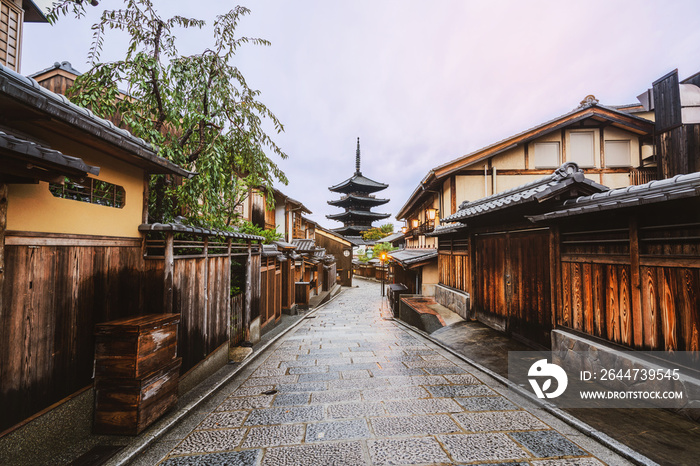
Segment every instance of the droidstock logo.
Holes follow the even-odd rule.
[[[566,372],[559,366],[552,363],[548,363],[546,359],[540,359],[531,366],[528,372],[528,376],[533,378],[528,379],[537,397],[541,399],[548,398],[555,398],[561,395],[565,390],[568,384],[568,378]],[[557,381],[556,391],[548,392],[552,384],[552,378]],[[541,387],[537,378],[545,378]]]

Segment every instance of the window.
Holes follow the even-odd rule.
[[[534,144],[534,152],[535,168],[555,168],[559,167],[559,142],[543,142]]]
[[[582,167],[591,167],[595,166],[594,155],[594,133],[589,131],[587,132],[574,132],[570,133],[570,145],[571,151],[570,160]]]
[[[64,184],[54,183],[49,183],[49,189],[53,196],[60,198],[117,208],[122,208],[125,204],[125,191],[123,187],[104,181],[89,178],[83,181],[65,177]]]
[[[617,141],[605,141],[605,162],[607,167],[627,167],[631,166],[631,158],[630,141],[626,140],[619,140]]]

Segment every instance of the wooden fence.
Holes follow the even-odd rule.
[[[152,283],[142,274],[144,267],[140,240],[49,235],[38,236],[7,233],[5,249],[4,283],[1,291],[3,307],[0,317],[0,432],[56,402],[91,384],[94,353],[94,324],[141,313],[145,295],[151,290]]]
[[[0,431],[10,427],[55,403],[91,385],[94,353],[94,324],[126,317],[167,311],[180,314],[178,353],[183,359],[182,372],[187,371],[228,340],[232,301],[230,297],[231,258],[248,258],[247,244],[228,244],[224,241],[212,241],[179,239],[173,241],[172,263],[168,280],[165,239],[151,235],[147,244],[137,238],[110,238],[87,236],[38,234],[7,232],[5,240],[0,321]],[[259,253],[256,245],[251,245],[252,282],[251,293],[255,294],[256,258],[259,265]]]
[[[274,257],[261,258],[260,279],[260,286],[261,290],[260,306],[261,328],[277,321],[281,318],[282,300],[282,276],[281,263]]]
[[[674,224],[670,218],[666,224],[658,215],[632,217],[629,222],[602,229],[590,230],[571,228],[561,233],[562,301],[556,316],[557,324],[638,349],[665,351],[698,351],[700,345],[700,222]]]

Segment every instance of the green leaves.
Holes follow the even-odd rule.
[[[177,16],[167,19],[160,17],[149,0],[124,0],[124,9],[103,11],[99,22],[92,27],[94,37],[87,56],[94,67],[79,78],[70,92],[70,98],[77,104],[91,108],[99,116],[112,119],[118,124],[157,147],[160,155],[198,174],[194,179],[181,182],[161,176],[153,177],[150,188],[150,213],[153,221],[168,221],[178,215],[189,217],[191,223],[223,228],[237,222],[237,210],[252,188],[270,190],[275,180],[287,184],[287,178],[270,156],[286,158],[286,154],[263,129],[263,121],[271,122],[275,132],[283,132],[283,125],[259,99],[260,91],[251,88],[234,62],[236,50],[245,44],[270,45],[267,40],[238,36],[235,31],[239,21],[251,11],[239,6],[215,19],[212,45],[198,54],[186,56],[178,54],[176,34],[179,28],[201,28],[206,24],[202,20]],[[100,62],[105,39],[111,30],[126,32],[130,36],[122,61]],[[53,20],[72,11],[79,18],[86,12],[83,2],[66,1],[55,2],[49,15]]]

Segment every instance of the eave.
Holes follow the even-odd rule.
[[[353,218],[378,220],[390,217],[391,214],[378,213],[366,211],[348,211],[336,214],[326,215],[326,218],[334,220],[340,220]]]
[[[449,176],[456,174],[461,170],[523,144],[526,144],[548,133],[562,129],[579,122],[592,118],[602,123],[608,122],[612,126],[618,127],[639,135],[653,134],[654,128],[654,123],[646,119],[611,108],[597,104],[592,104],[574,110],[564,115],[466,155],[431,169],[423,179],[397,214],[396,218],[400,220],[405,218],[413,208],[423,202],[425,190],[439,188],[438,183]]]
[[[159,174],[172,174],[188,178],[192,178],[195,174],[157,155],[153,146],[123,129],[117,127],[107,120],[95,116],[91,111],[73,104],[64,96],[56,94],[42,87],[35,81],[0,65],[0,122],[26,133],[31,134],[42,131],[73,140],[81,144],[91,146],[116,158],[143,169],[148,173]]]

